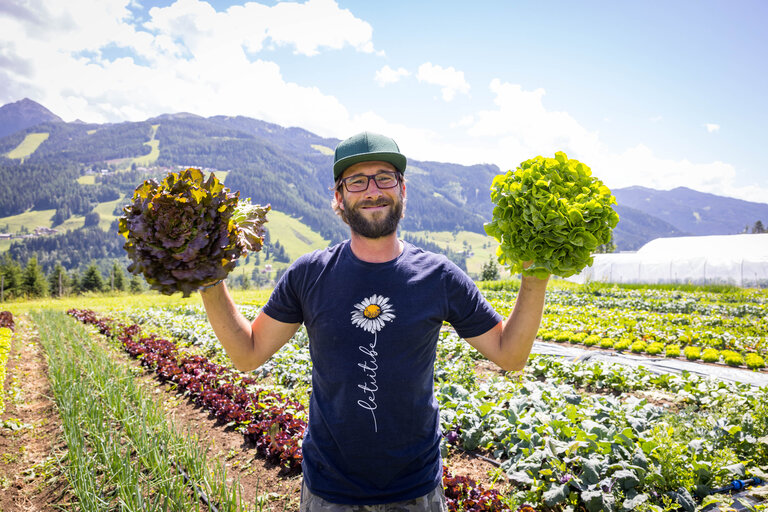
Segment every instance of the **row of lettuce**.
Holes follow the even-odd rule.
[[[539,334],[542,340],[674,358],[683,357],[689,360],[719,363],[758,370],[765,368],[768,355],[768,293],[761,290],[741,290],[736,293],[686,292],[673,290],[604,288],[594,291],[581,291],[554,287],[548,291],[545,311]],[[485,294],[500,312],[508,312],[514,303],[515,295],[514,291],[486,290]]]
[[[735,478],[757,473],[768,464],[768,390],[691,375],[657,375],[646,370],[602,363],[566,363],[550,357],[534,357],[523,376],[516,377],[490,372],[479,376],[476,370],[479,355],[452,333],[445,332],[440,339],[436,372],[436,395],[441,406],[445,454],[453,450],[468,450],[495,461],[503,478],[512,485],[512,492],[498,498],[511,511],[528,503],[537,503],[556,510],[582,506],[588,510],[660,510],[675,503],[685,507],[692,496],[702,500],[713,489]],[[223,357],[201,309],[192,307],[127,312],[133,320],[174,336],[182,344],[204,351],[213,359]],[[256,374],[256,378],[266,378],[298,403],[306,400],[311,383],[311,365],[306,334],[302,330]],[[243,306],[242,310],[249,319],[257,313],[255,307]]]

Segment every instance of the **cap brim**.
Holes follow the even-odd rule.
[[[352,155],[341,159],[335,163],[333,168],[334,172],[334,179],[337,180],[345,170],[356,163],[374,161],[383,161],[391,164],[399,171],[404,174],[407,164],[407,160],[405,156],[399,153],[387,152],[374,152]]]

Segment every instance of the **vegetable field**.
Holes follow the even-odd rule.
[[[0,510],[298,510],[302,437],[306,424],[312,372],[307,339],[303,329],[261,369],[246,374],[234,370],[215,339],[197,297],[183,299],[151,294],[10,305],[0,328],[0,376],[4,376],[0,414]],[[451,511],[725,510],[739,504],[722,488],[734,480],[768,477],[768,388],[717,380],[689,373],[669,374],[603,362],[573,362],[550,356],[533,355],[524,373],[506,373],[497,369],[446,327],[439,342],[435,378],[443,431],[444,483]],[[732,289],[575,286],[552,282],[538,344],[565,344],[583,349],[631,353],[643,357],[696,362],[706,368],[730,368],[752,375],[764,375],[768,346],[768,292]],[[513,307],[515,282],[485,284],[484,293],[502,315]],[[234,295],[245,317],[254,318],[268,293]],[[768,510],[756,497],[747,507]]]

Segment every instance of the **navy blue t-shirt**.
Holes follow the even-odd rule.
[[[440,483],[442,468],[439,451],[440,427],[433,380],[437,339],[444,320],[450,323],[463,338],[477,336],[493,328],[501,319],[464,272],[443,256],[424,251],[406,242],[402,254],[387,263],[367,263],[356,258],[347,242],[300,257],[281,278],[263,310],[271,318],[288,323],[303,322],[307,329],[313,368],[308,428],[303,443],[303,475],[309,491],[333,503],[362,505],[402,501],[426,495]]]

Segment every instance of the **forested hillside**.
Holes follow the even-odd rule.
[[[107,167],[112,160],[147,154],[150,148],[143,144],[149,137],[151,126],[146,123],[125,123],[104,128],[98,126],[75,123],[45,123],[0,139],[0,155],[5,155],[21,144],[29,133],[47,133],[48,137],[32,154],[22,159],[0,158],[0,217],[18,214],[30,209],[36,210],[57,209],[57,220],[63,221],[74,213],[84,215],[100,202],[115,200],[120,196],[116,189],[107,185],[83,186],[76,181],[85,172],[93,168]]]
[[[249,118],[219,116],[204,118],[191,114],[165,115],[142,122],[98,125],[81,123],[45,122],[0,139],[0,218],[32,210],[54,209],[53,226],[60,224],[73,215],[85,215],[101,202],[112,201],[130,193],[143,180],[151,176],[159,177],[169,169],[191,167],[207,168],[227,172],[226,186],[255,203],[268,204],[299,219],[328,241],[336,242],[348,237],[348,229],[330,209],[332,178],[332,150],[339,141],[320,137],[299,128],[286,128]],[[491,211],[487,188],[498,169],[490,165],[467,166],[410,160],[406,174],[409,200],[403,228],[407,230],[468,231],[480,232]],[[22,157],[10,158],[34,136],[43,141]],[[15,251],[21,256],[35,250],[27,247]],[[94,174],[86,184],[81,178],[87,174]],[[156,157],[151,157],[153,143],[157,149]],[[153,159],[149,165],[136,165]]]
[[[349,229],[330,210],[332,154],[339,140],[324,138],[297,127],[288,128],[246,117],[217,116],[205,118],[192,114],[167,114],[144,121],[109,124],[63,123],[46,109],[25,103],[23,109],[2,107],[14,122],[28,127],[0,138],[0,219],[38,211],[53,211],[45,226],[57,227],[73,216],[89,216],[90,223],[99,222],[94,208],[101,204],[102,229],[112,218],[105,219],[104,202],[116,204],[113,215],[120,215],[119,197],[129,197],[137,185],[149,177],[161,178],[168,170],[198,167],[220,172],[229,188],[256,203],[272,205],[273,209],[290,215],[331,243],[347,238]],[[666,192],[636,187],[615,190],[621,219],[613,235],[617,250],[635,250],[653,238],[686,234],[733,234],[763,218],[768,206],[681,189]],[[483,224],[491,219],[492,207],[488,191],[494,176],[505,171],[488,164],[468,166],[410,159],[406,172],[408,200],[402,229],[411,232],[483,232]],[[23,263],[34,251],[60,251],[61,262],[71,261],[67,254],[81,244],[84,255],[98,254],[113,247],[119,255],[122,242],[113,229],[105,239],[76,232],[70,236],[84,238],[74,243],[64,242],[67,235],[57,237],[58,248],[38,249],[36,245],[54,242],[15,241],[14,255]],[[18,119],[20,112],[32,112],[34,119]],[[46,257],[40,256],[42,265],[50,265]],[[31,125],[40,116],[47,121]],[[461,255],[450,255],[460,263]]]
[[[748,201],[701,192],[684,187],[678,187],[671,190],[661,191],[638,186],[615,190],[615,194],[619,203],[623,206],[650,212],[658,219],[674,226],[682,232],[694,235],[736,234],[747,231],[760,219],[763,223],[768,217],[768,204]]]
[[[25,239],[13,243],[7,253],[14,261],[26,264],[30,257],[36,256],[40,267],[47,273],[51,271],[58,262],[67,270],[76,269],[91,262],[106,259],[112,259],[123,260],[128,263],[123,246],[125,239],[117,234],[117,227],[106,232],[95,226],[92,226],[57,235]]]

